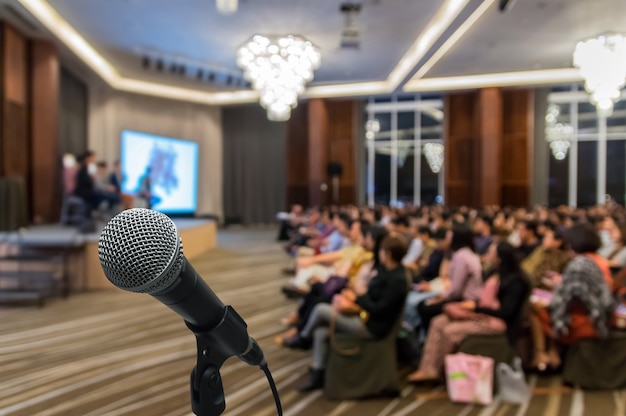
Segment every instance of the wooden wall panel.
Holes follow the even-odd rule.
[[[338,162],[342,164],[343,168],[343,172],[339,182],[339,204],[354,204],[356,201],[356,173],[357,171],[355,149],[356,131],[356,121],[357,101],[337,101],[327,100],[328,117],[329,161]],[[331,178],[327,178],[330,184]]]
[[[502,132],[502,99],[500,89],[496,88],[487,88],[479,91],[478,105],[479,113],[479,132],[478,136],[480,143],[480,153],[477,161],[480,172],[479,178],[480,190],[480,198],[477,206],[498,205],[501,200]]]
[[[294,204],[301,204],[305,206],[309,205],[308,182],[308,102],[302,102],[292,113],[291,117],[286,126],[286,159],[287,181],[287,207]]]
[[[29,147],[27,119],[28,115],[27,88],[27,41],[11,27],[5,24],[0,24],[0,33],[2,38],[0,44],[0,84],[2,88],[0,95],[0,159],[0,176],[20,176],[27,184],[29,179]]]
[[[478,156],[477,123],[475,118],[476,102],[476,95],[472,93],[447,94],[444,101],[445,111],[445,131],[444,135],[445,149],[445,186],[446,204],[451,206],[472,205],[478,204]]]
[[[54,43],[36,40],[31,43],[31,109],[30,120],[31,142],[31,162],[32,166],[31,185],[32,216],[35,223],[58,221],[60,210],[62,189],[60,179],[58,120],[59,96],[59,63],[57,50]]]
[[[322,189],[323,184],[329,185],[327,179],[327,164],[329,161],[329,122],[328,109],[325,100],[321,99],[313,99],[309,101],[308,112],[308,150],[309,164],[308,168],[309,176],[309,204],[316,206],[322,206],[327,205],[330,201],[329,196],[330,188]]]
[[[531,166],[532,144],[534,140],[534,115],[533,104],[534,100],[532,90],[522,89],[511,89],[502,91],[503,115],[502,119],[503,127],[502,150],[502,205],[519,206],[528,206],[530,202],[530,190],[532,178]]]

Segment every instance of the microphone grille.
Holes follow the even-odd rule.
[[[182,244],[175,225],[169,217],[153,210],[136,208],[121,212],[109,221],[102,231],[99,242],[98,253],[101,265],[105,274],[109,281],[119,288],[133,292],[153,294],[168,288],[176,279],[183,265],[184,258]]]

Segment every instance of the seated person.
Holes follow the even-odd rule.
[[[428,331],[431,319],[442,313],[444,303],[466,300],[477,301],[480,297],[483,283],[481,262],[474,250],[473,232],[467,224],[455,224],[450,232],[450,249],[452,253],[448,271],[449,281],[449,288],[440,296],[433,298],[419,304],[418,309],[423,329]],[[425,292],[430,291],[430,284],[426,282],[421,282],[421,290]]]
[[[417,382],[438,379],[443,369],[445,356],[450,353],[468,336],[478,334],[494,334],[505,333],[513,346],[520,330],[522,316],[530,291],[530,285],[520,268],[518,256],[513,246],[505,242],[491,244],[486,259],[497,271],[496,275],[488,279],[479,302],[471,300],[446,305],[444,313],[434,318],[426,339],[419,368],[407,377],[410,382]]]
[[[312,284],[310,292],[302,299],[296,312],[282,322],[293,327],[275,341],[279,344],[287,346],[283,340],[294,336],[303,329],[313,308],[319,303],[330,303],[333,297],[346,287],[350,288],[358,295],[364,294],[367,290],[369,282],[377,273],[379,266],[378,256],[373,255],[379,251],[382,240],[387,236],[387,231],[383,227],[361,226],[363,237],[362,244],[365,251],[362,256],[351,263],[345,265],[344,270],[337,270],[335,275],[331,277],[332,281]]]
[[[95,153],[91,151],[88,151],[82,155],[79,161],[80,165],[76,175],[76,182],[73,194],[83,199],[91,210],[98,208],[102,202],[106,201],[112,206],[119,202],[119,197],[111,193],[98,190],[95,185],[94,178],[97,171],[97,167],[95,163]]]
[[[377,275],[369,282],[367,293],[358,296],[352,289],[347,289],[333,298],[332,304],[320,303],[314,309],[306,325],[296,339],[290,341],[290,346],[306,348],[312,343],[313,354],[309,380],[300,390],[307,391],[322,388],[324,384],[324,375],[328,357],[329,327],[333,319],[336,331],[353,335],[366,339],[383,339],[392,331],[401,313],[408,286],[406,272],[401,262],[407,250],[407,244],[404,238],[397,236],[388,236],[382,242],[378,255],[381,266]]]
[[[109,183],[114,189],[115,193],[119,195],[122,203],[123,209],[129,209],[133,207],[134,196],[127,194],[122,191],[122,186],[124,179],[121,169],[121,165],[119,160],[115,160],[113,170],[109,176]]]
[[[594,227],[589,224],[582,223],[574,226],[565,233],[565,240],[574,256],[567,266],[562,276],[554,274],[551,278],[554,290],[551,298],[536,296],[531,297],[532,307],[531,319],[535,356],[534,361],[537,368],[541,371],[547,367],[559,367],[561,362],[556,343],[568,345],[579,340],[606,336],[608,334],[609,322],[615,307],[612,291],[613,282],[607,261],[596,253],[601,245],[600,239]]]
[[[104,161],[99,161],[96,165],[96,172],[94,176],[94,186],[96,192],[104,196],[108,206],[107,208],[111,209],[120,202],[121,196],[118,190],[110,183],[110,179],[107,170],[107,163]]]
[[[608,254],[606,258],[608,261],[611,269],[618,270],[626,266],[626,226],[622,225],[622,226],[610,228],[609,236],[613,250]]]
[[[288,295],[303,295],[309,292],[311,284],[317,282],[325,282],[336,270],[340,269],[362,254],[364,250],[361,246],[361,234],[360,227],[361,223],[357,221],[353,222],[346,214],[341,214],[336,218],[335,225],[338,231],[349,238],[350,245],[334,252],[322,254],[316,256],[299,258],[297,262],[297,269],[296,276],[291,279],[289,286],[283,288],[283,292]]]
[[[417,262],[420,257],[426,248],[424,243],[429,241],[431,232],[429,228],[424,226],[419,226],[416,219],[412,219],[409,229],[410,242],[408,251],[402,261],[404,267],[412,271],[417,271]],[[425,233],[426,231],[427,235],[420,235],[420,232]]]
[[[528,257],[541,243],[538,231],[539,224],[535,221],[522,220],[517,223],[517,237],[520,243],[518,249],[522,256],[524,258]]]
[[[530,279],[531,283],[534,288],[539,288],[544,287],[543,280],[553,273],[561,274],[564,270],[570,258],[564,246],[563,236],[561,232],[556,230],[553,224],[546,224],[546,228],[542,240],[542,244],[533,251],[533,253],[522,261],[521,266],[524,271]]]
[[[421,325],[421,319],[417,309],[419,304],[426,300],[444,293],[436,290],[431,284],[421,284],[421,282],[430,282],[439,277],[442,283],[440,288],[445,290],[447,285],[448,280],[447,271],[442,266],[445,254],[450,246],[450,241],[447,237],[447,230],[443,229],[439,229],[435,234],[436,248],[430,255],[427,263],[418,277],[413,279],[414,284],[408,294],[405,304],[403,319],[411,328],[418,329]],[[427,228],[428,232],[431,231]]]
[[[490,245],[492,244],[493,240],[492,230],[493,226],[493,221],[491,217],[487,215],[482,215],[477,217],[474,223],[474,232],[477,234],[474,241],[477,254],[481,256],[485,255]]]

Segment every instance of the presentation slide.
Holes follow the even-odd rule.
[[[124,192],[146,200],[150,199],[150,208],[168,214],[195,214],[197,203],[198,146],[196,142],[159,136],[124,129],[121,136],[121,160],[123,179],[122,188]]]

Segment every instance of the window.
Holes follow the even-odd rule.
[[[367,201],[369,205],[381,203],[386,204],[412,203],[418,205],[434,204],[442,201],[437,197],[443,195],[443,166],[438,166],[431,153],[429,161],[423,147],[427,143],[436,143],[443,144],[443,102],[441,97],[430,97],[426,100],[415,96],[370,99],[367,109],[366,137],[367,189]]]
[[[552,118],[553,125],[558,124],[571,128],[566,135],[566,141],[569,145],[567,153],[558,157],[552,146],[549,167],[549,205],[554,206],[564,204],[572,206],[589,206],[603,203],[610,198],[621,204],[626,204],[626,89],[622,93],[622,99],[615,104],[613,114],[607,118],[598,116],[594,105],[589,102],[589,97],[581,85],[574,85],[568,88],[555,88],[548,98],[548,104],[553,116],[557,114],[556,119]],[[546,137],[548,147],[553,137],[549,134],[550,124],[550,115],[546,114]]]

